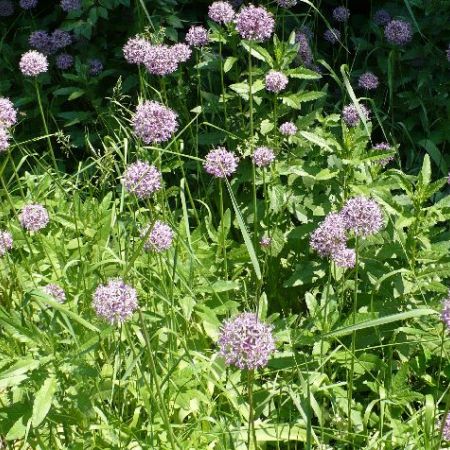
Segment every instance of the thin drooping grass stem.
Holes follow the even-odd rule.
[[[248,430],[248,434],[247,438],[248,442],[248,450],[257,450],[257,441],[254,423],[254,404],[253,391],[254,373],[254,369],[248,370],[248,403],[249,409]]]
[[[225,226],[224,219],[224,208],[223,189],[222,180],[219,179],[218,183],[219,185],[219,196],[220,210],[221,232],[221,239],[220,244],[222,248],[223,256],[223,263],[224,275],[226,281],[228,278],[227,255],[226,244]]]

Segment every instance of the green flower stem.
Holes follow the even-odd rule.
[[[248,402],[249,408],[248,431],[248,450],[257,450],[257,441],[254,423],[254,406],[253,391],[254,373],[254,369],[248,371]]]
[[[223,193],[223,189],[222,180],[219,180],[219,197],[220,209],[221,231],[221,242],[218,244],[222,247],[223,255],[223,264],[224,274],[225,280],[228,280],[227,253],[226,246],[225,225],[224,222],[224,208]]]

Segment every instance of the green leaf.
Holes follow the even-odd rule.
[[[33,406],[32,417],[32,424],[35,428],[40,425],[47,415],[50,409],[55,391],[56,391],[57,383],[56,379],[52,375],[46,379],[40,390],[37,392]]]
[[[244,49],[257,59],[264,61],[272,68],[274,64],[273,59],[269,53],[266,49],[258,45],[252,44],[251,45],[244,41],[242,41],[241,44]]]
[[[283,97],[282,100],[283,104],[284,104],[295,109],[301,109],[301,103],[316,100],[326,95],[325,92],[319,91],[309,91],[311,92],[306,92],[288,95]]]
[[[223,66],[224,73],[226,73],[230,71],[233,66],[238,60],[238,58],[230,56],[231,57],[227,57]]]
[[[296,68],[290,69],[285,72],[288,77],[300,79],[320,79],[322,76],[318,73],[312,70],[308,69],[304,67],[298,67]]]

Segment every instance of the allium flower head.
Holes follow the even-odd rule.
[[[187,43],[191,46],[198,47],[206,46],[209,42],[209,38],[208,31],[202,26],[191,26],[186,35],[185,39]]]
[[[311,235],[310,242],[311,247],[322,257],[328,257],[338,253],[343,250],[341,249],[346,247],[346,225],[341,215],[337,213],[329,213],[322,222]]]
[[[49,284],[43,288],[44,292],[48,295],[52,297],[57,301],[60,303],[64,303],[66,299],[66,296],[64,290],[59,286],[55,284]]]
[[[347,8],[343,6],[339,6],[334,9],[332,13],[333,18],[335,21],[343,23],[343,22],[347,22],[350,16],[350,10]]]
[[[17,112],[12,102],[7,98],[2,97],[0,100],[0,126],[6,127],[10,127],[17,123]]]
[[[137,295],[136,290],[119,279],[114,280],[110,280],[106,285],[99,285],[96,289],[93,296],[93,305],[97,315],[106,320],[112,324],[119,324],[130,318],[138,306]]]
[[[36,7],[38,3],[38,0],[20,0],[20,4],[19,2],[21,8],[27,10],[32,9]]]
[[[266,366],[271,355],[275,350],[275,342],[272,333],[272,327],[260,321],[254,313],[242,313],[231,319],[225,321],[222,327],[218,343],[220,349],[219,354],[224,358],[227,365],[233,365],[238,368],[251,370],[260,368]]]
[[[171,51],[176,61],[179,63],[185,62],[191,58],[192,52],[191,48],[186,44],[182,43],[177,43],[179,44],[176,44],[171,47]]]
[[[277,2],[278,6],[286,8],[290,8],[296,6],[297,2],[297,0],[277,0]]]
[[[34,50],[30,50],[22,55],[19,65],[21,71],[24,75],[29,76],[35,77],[42,73],[47,72],[48,68],[48,62],[47,57],[43,54],[39,52]]]
[[[132,121],[135,134],[142,139],[145,144],[151,144],[165,142],[171,138],[178,128],[177,115],[173,110],[155,101],[146,101],[137,106],[136,112],[133,117]]]
[[[296,35],[295,40],[299,45],[298,57],[303,65],[308,66],[312,65],[313,58],[308,36],[302,32],[298,32]]]
[[[231,22],[234,18],[235,14],[234,10],[230,3],[226,1],[216,1],[209,6],[208,16],[214,21],[218,23],[226,24]]]
[[[413,31],[410,23],[406,21],[402,20],[391,20],[386,26],[384,30],[385,37],[389,43],[394,45],[403,46],[410,42],[412,38]]]
[[[30,47],[39,51],[45,54],[50,54],[54,52],[54,49],[49,34],[45,31],[39,30],[31,33],[28,40]]]
[[[385,142],[381,142],[383,143],[379,143],[374,146],[374,150],[383,151],[390,150],[391,146],[387,143]],[[382,167],[384,167],[390,162],[395,159],[394,156],[389,156],[387,157],[377,161]]]
[[[144,244],[144,248],[146,251],[159,253],[164,251],[170,248],[172,244],[173,238],[173,232],[170,226],[163,222],[159,220],[155,222],[149,234],[149,227],[144,228],[141,233],[141,238],[144,238],[148,235],[146,242]]]
[[[6,151],[9,147],[9,140],[10,136],[8,131],[4,126],[0,126],[0,153]]]
[[[260,246],[263,248],[268,248],[270,247],[272,243],[272,239],[268,236],[262,236],[260,240]]]
[[[74,63],[74,59],[72,55],[66,53],[62,53],[56,57],[56,65],[58,69],[62,70],[66,70],[70,69],[73,65]]]
[[[262,42],[270,38],[274,30],[275,22],[271,14],[263,7],[256,7],[252,5],[243,7],[237,16],[236,21],[236,29],[242,38],[253,41]]]
[[[253,155],[253,161],[256,166],[260,167],[264,167],[268,166],[275,160],[275,156],[273,150],[267,147],[263,146],[255,149]]]
[[[340,214],[344,222],[346,229],[351,230],[357,235],[365,237],[376,233],[381,230],[384,224],[383,215],[380,207],[377,202],[362,196],[349,199],[341,210]]]
[[[68,12],[78,10],[81,8],[81,0],[61,0],[60,5],[63,10],[63,11]]]
[[[356,261],[356,253],[354,249],[350,249],[343,246],[338,249],[331,255],[331,259],[336,263],[336,265],[342,268],[354,268]]]
[[[152,44],[147,40],[138,36],[134,36],[136,37],[129,38],[127,42],[123,48],[123,53],[125,58],[128,63],[133,64],[143,64],[147,53],[151,50]]]
[[[12,1],[8,0],[1,0],[0,3],[0,17],[8,17],[14,14],[14,7]]]
[[[442,438],[446,441],[450,441],[450,413],[447,413],[446,417],[444,419],[444,424],[442,428]],[[440,424],[439,428],[441,428],[442,425]]]
[[[378,77],[371,72],[365,72],[359,77],[358,82],[358,86],[362,89],[370,90],[374,90],[378,87],[379,83]]]
[[[223,147],[219,147],[209,152],[205,159],[204,166],[206,172],[211,175],[218,178],[225,178],[230,176],[237,170],[238,159],[233,152],[228,151]]]
[[[5,255],[5,253],[6,253],[12,249],[13,245],[13,239],[11,234],[7,231],[0,231],[0,257]]]
[[[388,11],[384,9],[380,9],[375,12],[375,13],[373,17],[374,22],[378,25],[380,26],[384,26],[388,24],[391,20],[391,16]]]
[[[130,164],[126,169],[123,175],[123,180],[124,186],[127,192],[134,194],[140,199],[143,199],[148,197],[161,188],[162,180],[162,176],[158,169],[154,166],[142,161],[137,161],[137,162]]]
[[[54,30],[50,37],[50,39],[52,46],[55,50],[58,50],[66,47],[72,44],[72,37],[70,33],[66,31],[58,29],[57,29],[55,30]]]
[[[354,104],[349,104],[344,107],[342,111],[342,118],[348,127],[356,127],[360,122],[360,117],[357,109]],[[370,112],[365,106],[360,104],[359,107],[366,120],[369,120]]]
[[[46,227],[49,222],[49,216],[47,211],[45,207],[39,204],[29,204],[24,207],[19,215],[19,220],[23,228],[24,228],[28,231],[38,231]]]
[[[271,92],[278,93],[285,89],[288,83],[288,77],[281,72],[276,71],[272,70],[266,74],[265,79],[265,86],[267,90]]]
[[[178,67],[178,61],[174,52],[172,48],[166,45],[150,45],[146,50],[143,61],[145,66],[150,73],[154,75],[158,75],[163,76],[174,72]]]
[[[341,38],[341,34],[339,30],[335,28],[331,28],[333,29],[327,29],[324,33],[323,35],[324,39],[333,44],[337,43]]]
[[[280,133],[286,136],[292,136],[296,134],[298,130],[296,126],[293,122],[286,122],[282,124],[281,124],[279,128]]]
[[[99,59],[95,58],[88,60],[88,73],[93,76],[96,76],[100,74],[103,70],[103,64]]]

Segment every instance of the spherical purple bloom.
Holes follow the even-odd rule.
[[[402,20],[391,20],[386,26],[384,30],[385,36],[388,42],[394,45],[402,46],[408,44],[412,39],[412,35],[413,33],[411,25],[409,22]]]
[[[141,161],[137,161],[129,165],[126,169],[123,175],[123,183],[127,192],[134,194],[140,199],[143,199],[148,197],[161,188],[162,182],[162,176],[159,170],[154,165],[150,165],[146,162]]]
[[[66,53],[62,53],[56,57],[56,65],[58,69],[62,70],[66,70],[70,69],[73,65],[74,63],[74,59],[72,55]]]
[[[348,200],[342,209],[340,214],[347,230],[352,230],[356,235],[365,237],[376,233],[381,230],[384,224],[383,215],[380,207],[377,202],[362,196],[358,196]]]
[[[286,136],[292,136],[296,134],[298,130],[296,126],[293,122],[286,122],[282,124],[281,124],[279,128],[280,133]]]
[[[191,48],[186,44],[182,43],[177,43],[179,44],[176,44],[171,47],[171,51],[176,61],[179,63],[185,62],[191,58],[192,52]]]
[[[341,34],[339,30],[335,28],[331,28],[333,29],[327,29],[324,33],[323,35],[324,39],[333,44],[337,43],[341,38]]]
[[[11,234],[7,231],[0,231],[0,257],[5,255],[6,253],[12,249],[13,245],[13,239]]]
[[[206,172],[211,175],[218,178],[225,178],[230,176],[236,171],[239,159],[235,155],[233,152],[228,151],[223,147],[219,147],[209,152],[205,159],[204,166]]]
[[[93,305],[97,315],[106,320],[112,324],[120,324],[132,316],[133,312],[137,309],[138,305],[137,294],[135,289],[125,283],[120,279],[109,280],[106,285],[100,285],[97,287],[93,296]]]
[[[90,75],[95,76],[99,75],[103,70],[103,64],[99,59],[95,58],[88,60],[88,64],[89,68],[88,71]]]
[[[198,47],[206,46],[209,42],[209,38],[208,31],[202,26],[191,26],[185,38],[186,42],[191,46]]]
[[[64,290],[59,286],[55,284],[48,284],[48,285],[44,287],[43,291],[48,295],[52,297],[57,301],[60,303],[64,303],[66,299],[66,296]]]
[[[339,253],[342,249],[346,247],[346,225],[341,215],[337,213],[329,213],[322,222],[311,235],[310,242],[311,247],[322,257],[327,257]]]
[[[288,77],[281,72],[276,71],[272,70],[266,74],[265,79],[265,85],[267,90],[271,92],[278,93],[285,89],[288,83]]]
[[[266,248],[270,247],[272,243],[272,239],[268,236],[262,236],[260,240],[260,245],[262,248]]]
[[[232,319],[225,321],[222,327],[218,342],[220,350],[219,354],[224,358],[227,365],[233,365],[238,368],[251,370],[260,368],[266,366],[271,355],[275,350],[275,342],[272,333],[272,326],[262,323],[254,313],[241,313]]]
[[[375,13],[373,17],[374,22],[378,25],[380,26],[384,26],[388,24],[391,20],[391,16],[387,10],[383,9],[378,9]]]
[[[298,57],[303,65],[307,66],[311,65],[313,60],[312,51],[309,42],[308,36],[302,32],[297,32],[295,39],[299,46]]]
[[[350,10],[347,8],[343,6],[339,6],[334,9],[332,13],[333,19],[338,22],[342,23],[347,22],[350,16]]]
[[[68,12],[76,10],[79,10],[81,7],[81,0],[61,0],[60,5],[63,10],[63,11]]]
[[[27,10],[32,9],[36,7],[38,3],[38,0],[20,0],[20,7],[23,9]]]
[[[45,54],[50,54],[54,52],[54,49],[50,37],[47,32],[42,30],[39,30],[31,33],[28,40],[30,47],[39,51]]]
[[[349,104],[344,107],[342,111],[342,118],[348,127],[356,127],[360,122],[360,117],[357,109],[354,104]],[[366,120],[369,120],[370,111],[363,105],[359,105],[360,109]]]
[[[442,438],[446,441],[450,441],[450,413],[447,413],[447,414],[444,420],[444,425],[440,424],[439,428],[443,427],[442,428]]]
[[[29,76],[35,77],[42,73],[46,72],[48,69],[48,62],[47,57],[43,54],[39,52],[34,50],[30,50],[22,55],[19,65],[21,71],[24,75]]]
[[[450,62],[450,43],[446,51],[446,56],[448,61]]]
[[[29,204],[24,207],[19,215],[19,220],[23,228],[29,231],[38,231],[44,228],[48,225],[49,221],[49,216],[47,211],[45,207],[39,204]]]
[[[331,259],[336,263],[336,265],[342,268],[354,268],[356,261],[356,253],[354,249],[350,249],[343,246],[338,249],[331,255]]]
[[[161,221],[157,220],[149,233],[149,227],[142,230],[141,234],[141,238],[145,238],[148,234],[148,236],[144,244],[144,248],[146,251],[159,253],[164,251],[170,248],[172,244],[173,238],[173,231],[169,225]]]
[[[297,0],[277,0],[277,2],[278,6],[286,8],[290,8],[296,6],[297,2]]]
[[[378,87],[379,83],[378,77],[371,72],[365,72],[359,77],[358,82],[358,86],[363,89],[370,90],[374,90]]]
[[[391,147],[388,143],[384,142],[380,143],[379,143],[374,146],[374,150],[383,151],[389,150],[392,148]],[[395,159],[394,156],[389,156],[387,157],[377,161],[382,167],[384,167],[390,162]]]
[[[63,30],[57,29],[55,30],[54,30],[50,38],[52,46],[55,50],[58,50],[66,47],[72,44],[72,37],[70,33]]]
[[[223,1],[216,1],[209,6],[208,15],[214,22],[226,24],[229,23],[234,19],[235,13],[233,8],[229,2]]]
[[[10,136],[8,131],[4,126],[0,126],[0,153],[6,151],[9,147],[9,140]]]
[[[154,75],[158,75],[163,76],[174,72],[178,67],[178,61],[176,56],[172,48],[166,45],[150,45],[147,49],[144,55],[144,64],[149,72]]]
[[[17,111],[14,107],[13,103],[7,98],[2,97],[0,100],[0,126],[6,127],[10,127],[17,123]]]
[[[125,58],[128,63],[133,64],[140,64],[144,63],[146,55],[150,51],[152,46],[150,42],[147,40],[138,36],[132,37],[134,38],[129,38],[127,42],[123,48],[123,53]]]
[[[256,7],[252,5],[243,7],[237,16],[236,21],[236,29],[242,38],[253,41],[262,42],[270,38],[274,30],[275,22],[271,14],[263,7]]]
[[[263,146],[262,146],[255,149],[253,155],[253,161],[256,166],[260,167],[264,167],[268,166],[275,160],[275,156],[273,150],[267,147]]]
[[[444,323],[449,330],[450,330],[450,290],[448,296],[446,299],[444,299],[442,307],[441,318]],[[446,440],[450,440],[450,427],[449,430],[449,438]],[[450,421],[447,416],[447,420],[449,420],[449,428],[450,426]]]
[[[151,144],[165,142],[171,138],[178,128],[177,115],[173,110],[155,101],[146,101],[137,106],[136,112],[132,120],[134,131],[136,135],[142,139],[145,144]]]
[[[0,3],[0,17],[8,17],[14,14],[14,7],[12,2],[9,0],[1,0]]]

